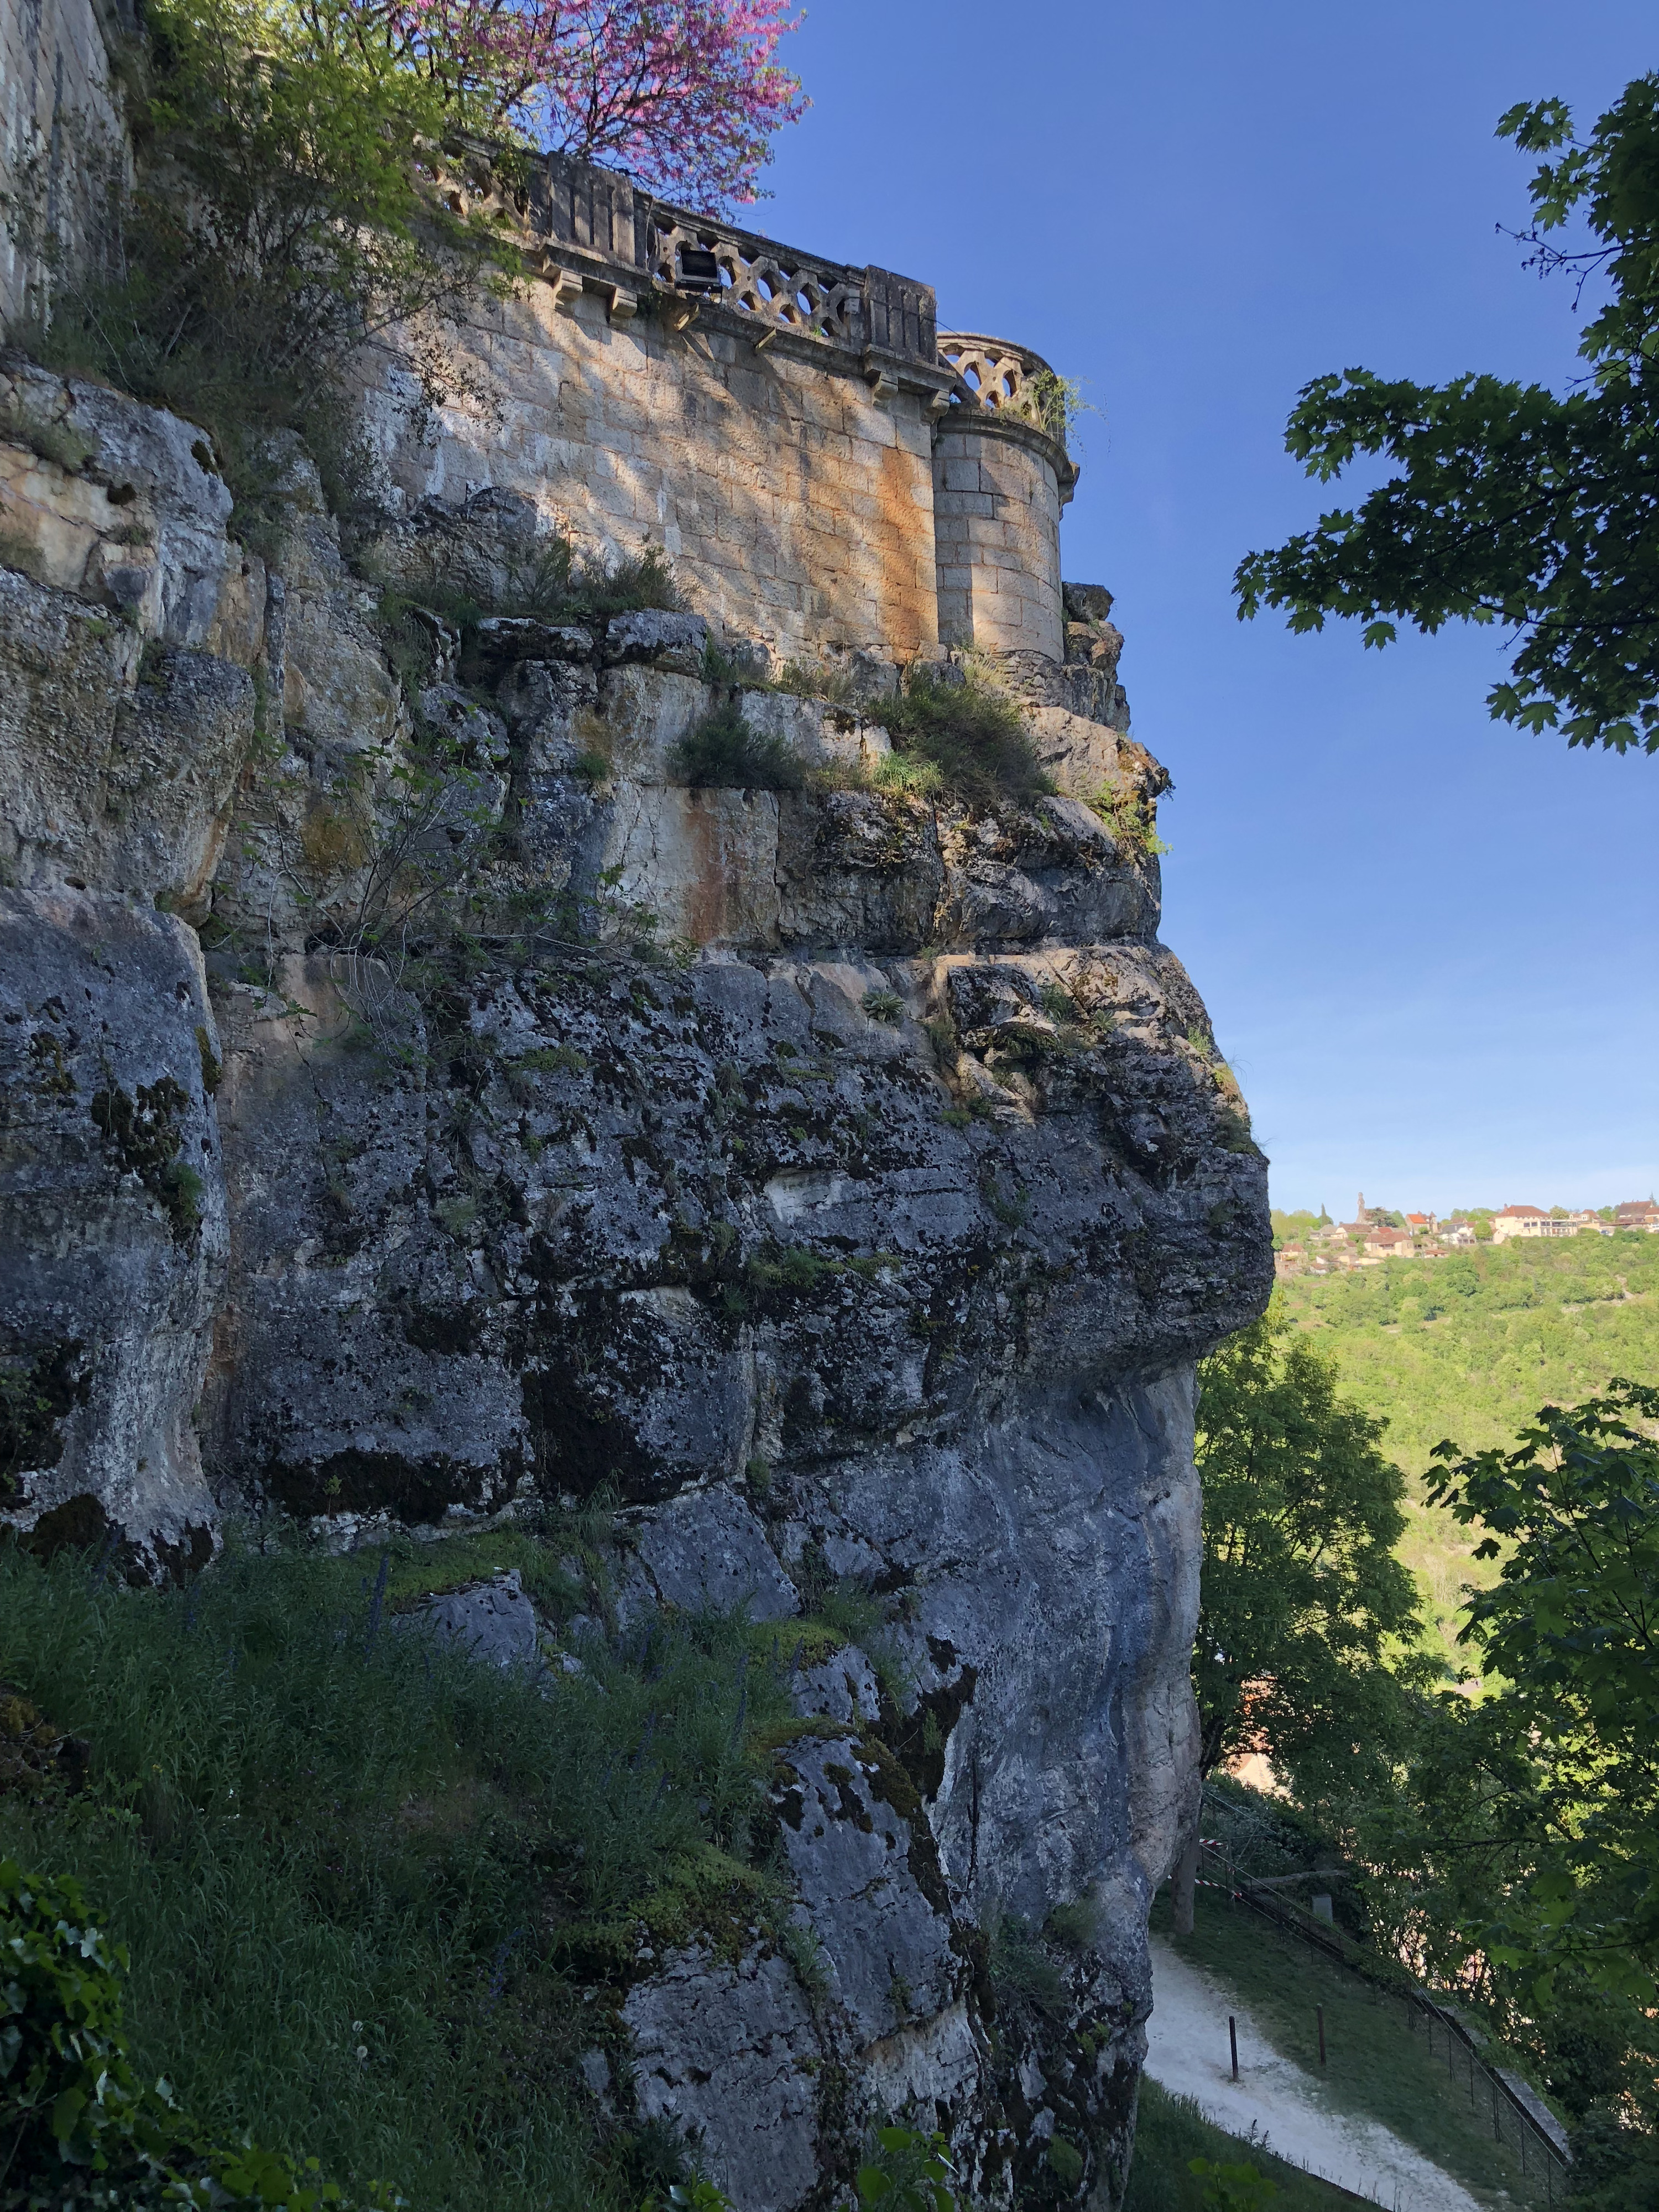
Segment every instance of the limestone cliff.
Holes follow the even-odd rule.
[[[1158,939],[1158,864],[1145,830],[1163,775],[1127,735],[1103,608],[1074,593],[1070,658],[1008,660],[1059,794],[974,810],[872,780],[894,671],[867,647],[833,704],[757,682],[766,659],[735,620],[646,611],[577,624],[487,617],[460,629],[421,603],[422,577],[459,578],[485,608],[545,526],[512,487],[392,504],[346,554],[303,454],[289,455],[283,527],[263,560],[239,544],[213,453],[189,424],[9,357],[0,383],[0,819],[4,823],[0,1512],[29,1544],[103,1544],[136,1575],[186,1571],[210,1558],[227,1514],[283,1512],[342,1545],[394,1522],[438,1532],[555,1499],[614,1501],[611,1569],[586,1632],[624,1635],[655,1607],[734,1606],[787,1620],[834,1582],[860,1589],[881,1619],[883,1680],[854,1644],[794,1674],[805,1731],[779,1753],[775,1806],[808,1952],[702,1944],[635,1960],[621,1992],[640,2106],[692,2134],[744,2212],[820,2204],[872,2112],[909,2111],[948,2130],[979,2203],[1113,2203],[1130,2137],[1146,2006],[1146,1911],[1196,1799],[1188,1653],[1199,1569],[1192,1362],[1261,1308],[1270,1277],[1264,1166],[1188,977]],[[440,729],[467,772],[460,797],[427,794],[410,866],[459,854],[477,916],[466,959],[437,971],[353,934],[422,736]],[[717,708],[802,766],[799,787],[691,789],[676,780],[676,745]],[[1009,1919],[1048,1962],[1045,2002],[996,1999],[986,1933]]]

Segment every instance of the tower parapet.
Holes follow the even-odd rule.
[[[980,334],[946,332],[938,337],[939,359],[953,373],[947,411],[938,420],[933,443],[934,518],[940,642],[994,652],[1036,653],[1057,662],[1063,658],[1065,640],[1059,541],[1059,518],[1074,488],[1079,472],[1065,449],[1065,390],[1048,363],[1029,349]]]
[[[1078,474],[1065,449],[1062,386],[1037,354],[1004,341],[938,331],[933,287],[876,265],[849,265],[654,198],[623,174],[554,155],[533,165],[528,191],[506,204],[483,147],[458,155],[447,183],[462,204],[514,215],[541,282],[496,311],[497,327],[458,332],[470,383],[489,386],[490,408],[446,407],[431,421],[398,422],[398,374],[390,361],[369,406],[392,479],[408,498],[464,496],[484,483],[529,495],[578,540],[610,553],[661,544],[706,611],[765,645],[775,659],[851,652],[904,661],[958,647],[1064,657],[1058,520]]]

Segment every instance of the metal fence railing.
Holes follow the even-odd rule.
[[[1558,2192],[1564,2197],[1571,2154],[1562,2126],[1523,2081],[1506,2069],[1494,2067],[1481,2055],[1474,2039],[1455,2012],[1427,1990],[1380,1972],[1336,1932],[1286,1905],[1270,1891],[1255,1887],[1218,1841],[1200,1841],[1199,1879],[1205,1886],[1223,1891],[1235,1907],[1241,1907],[1297,1938],[1327,1960],[1364,1981],[1382,1997],[1400,2002],[1412,2030],[1425,2032],[1431,2057],[1439,2037],[1452,2077],[1467,2081],[1471,2107],[1484,2113],[1489,2104],[1494,2142],[1517,2154],[1523,2178],[1542,2174],[1546,2204],[1553,2207]]]

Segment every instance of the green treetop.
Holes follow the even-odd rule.
[[[1573,137],[1570,111],[1559,98],[1511,107],[1497,128],[1524,151],[1548,155],[1532,178],[1531,265],[1605,288],[1605,303],[1583,330],[1580,350],[1587,372],[1566,393],[1476,373],[1431,386],[1358,368],[1321,375],[1304,386],[1287,424],[1286,446],[1322,483],[1337,477],[1358,455],[1385,454],[1399,469],[1355,509],[1336,508],[1278,549],[1247,556],[1235,577],[1241,619],[1268,606],[1286,608],[1294,630],[1320,629],[1328,614],[1362,619],[1367,646],[1391,642],[1401,619],[1430,634],[1451,619],[1510,625],[1518,641],[1509,678],[1488,695],[1492,714],[1535,731],[1559,726],[1571,744],[1659,751],[1659,73],[1633,81],[1583,142]],[[1570,251],[1554,237],[1575,217],[1586,225],[1589,243]]]

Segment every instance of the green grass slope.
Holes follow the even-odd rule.
[[[1456,1631],[1460,1587],[1475,1577],[1467,1538],[1447,1515],[1424,1504],[1431,1447],[1448,1437],[1467,1450],[1508,1443],[1543,1403],[1571,1404],[1600,1392],[1614,1375],[1659,1381],[1659,1237],[1624,1233],[1484,1246],[1443,1260],[1392,1261],[1348,1276],[1290,1279],[1279,1292],[1289,1314],[1335,1358],[1345,1392],[1389,1425],[1384,1445],[1412,1480],[1411,1522],[1400,1552],[1419,1577],[1433,1624],[1443,1640]]]
[[[1155,1903],[1152,1927],[1182,1955],[1237,1994],[1273,2050],[1304,2069],[1331,2112],[1375,2120],[1462,2184],[1483,2207],[1546,2206],[1551,2191],[1535,2166],[1523,2177],[1515,2150],[1493,2141],[1490,2104],[1478,2079],[1472,2084],[1465,2064],[1449,2061],[1443,2037],[1430,2044],[1403,2004],[1211,1890],[1200,1888],[1191,1938],[1173,1936],[1167,1888]],[[1324,2009],[1328,2058],[1322,2075],[1318,2064],[1317,2010]]]
[[[1355,2201],[1351,2196],[1209,2123],[1192,2100],[1171,2094],[1149,2078],[1142,2078],[1133,2161],[1121,2212],[1206,2212],[1214,2201],[1205,2178],[1191,2172],[1191,2161],[1202,2158],[1214,2166],[1249,2165],[1273,2186],[1270,2212],[1332,2212]]]
[[[562,1568],[583,1533],[576,1527],[392,1548],[341,1559],[296,1548],[232,1554],[185,1590],[127,1589],[74,1555],[43,1566],[0,1546],[0,1705],[20,1697],[88,1749],[84,1787],[15,1759],[0,1765],[0,1856],[78,1880],[100,1923],[131,1953],[125,2021],[141,2077],[168,2076],[184,2108],[220,2141],[252,2134],[362,2192],[377,2179],[422,2212],[628,2212],[678,2163],[665,2140],[608,2123],[580,2087],[581,2053],[597,2045],[620,2061],[619,1969],[641,1938],[746,1942],[751,1924],[785,1929],[788,1902],[769,1863],[764,1792],[772,1743],[794,1723],[782,1675],[760,1632],[735,1620],[661,1624],[620,1652],[593,1642],[584,1675],[557,1675],[550,1692],[396,1632],[394,1607],[420,1592],[515,1564],[546,1607],[568,1614],[583,1594]]]

